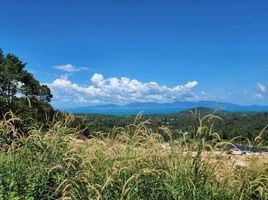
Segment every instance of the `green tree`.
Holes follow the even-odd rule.
[[[4,55],[3,51],[0,48],[0,108],[2,116],[10,110],[27,122],[28,118],[32,120],[46,119],[53,114],[53,109],[49,103],[51,101],[52,95],[50,90],[48,86],[40,84],[40,82],[34,78],[32,74],[25,70],[26,63],[23,63],[16,55],[10,54]]]

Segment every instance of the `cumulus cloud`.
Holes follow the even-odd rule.
[[[264,97],[264,95],[259,93],[255,93],[253,97],[255,99],[263,99]]]
[[[267,89],[266,91],[266,86],[259,82],[255,83],[257,84],[256,89],[257,89],[253,96],[253,99],[258,100],[264,99],[266,97],[266,93]]]
[[[198,81],[192,81],[187,83],[183,85],[178,85],[174,87],[169,87],[153,82],[144,83],[139,81],[135,79],[131,79],[124,77],[119,78],[115,77],[105,79],[103,75],[95,73],[90,80],[90,84],[85,86],[76,84],[69,80],[67,76],[61,77],[55,80],[51,83],[47,84],[51,89],[55,100],[59,102],[68,102],[73,105],[82,104],[93,105],[113,103],[114,104],[126,104],[134,102],[156,102],[163,103],[176,101],[181,100],[185,100],[189,101],[198,99],[196,95],[191,90],[198,85]]]
[[[56,69],[64,72],[74,72],[85,71],[89,69],[85,67],[80,67],[74,66],[70,64],[66,64],[64,65],[59,65],[55,66]]]
[[[257,88],[260,93],[265,93],[266,91],[266,87],[262,84],[259,82],[257,82]]]

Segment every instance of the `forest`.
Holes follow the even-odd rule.
[[[157,131],[159,127],[168,127],[173,133],[173,138],[178,138],[187,133],[189,138],[193,138],[196,131],[199,125],[199,118],[209,114],[213,113],[221,118],[215,121],[214,126],[214,130],[220,135],[222,140],[230,140],[235,137],[240,136],[237,140],[237,142],[241,142],[249,140],[253,141],[265,127],[268,123],[268,112],[228,112],[219,110],[219,111],[211,109],[205,108],[195,108],[181,112],[172,114],[170,114],[141,115],[143,120],[149,120],[150,124],[149,127],[156,131]],[[115,127],[124,127],[135,119],[135,116],[115,116],[111,115],[91,114],[75,114],[76,117],[81,119],[82,121],[89,122],[88,134],[95,133],[99,131],[105,132],[109,132]],[[264,137],[267,142],[268,139],[268,130],[264,130]]]

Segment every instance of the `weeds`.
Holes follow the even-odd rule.
[[[245,161],[249,166],[240,168],[235,167],[233,158],[222,150],[228,143],[220,141],[220,134],[213,131],[214,120],[222,120],[213,114],[203,117],[195,116],[199,123],[197,127],[193,142],[189,143],[184,135],[178,140],[174,140],[171,131],[165,127],[160,127],[161,135],[149,128],[150,121],[143,121],[140,114],[133,123],[125,127],[114,128],[111,133],[98,133],[93,137],[87,140],[76,139],[83,131],[67,126],[75,119],[67,114],[63,120],[57,120],[57,115],[46,131],[36,125],[29,127],[29,134],[24,135],[15,129],[14,122],[18,119],[10,113],[8,118],[0,122],[0,199],[172,199],[268,199],[268,170],[267,163],[257,157],[250,158]],[[262,132],[255,141],[262,142]],[[169,139],[169,143],[164,143],[164,137]]]

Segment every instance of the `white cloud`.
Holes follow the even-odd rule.
[[[253,97],[255,99],[263,99],[264,97],[264,95],[259,93],[255,93]]]
[[[190,101],[197,100],[198,96],[193,93],[192,89],[198,85],[198,81],[192,81],[187,83],[183,85],[178,85],[174,87],[168,87],[164,85],[159,85],[158,83],[154,82],[143,83],[135,79],[130,79],[125,77],[119,78],[114,77],[106,79],[100,74],[95,73],[91,78],[91,83],[86,86],[79,85],[70,81],[67,76],[63,76],[55,80],[51,83],[47,84],[51,89],[54,96],[54,100],[58,103],[63,102],[67,102],[71,105],[77,105],[81,104],[92,105],[113,103],[114,104],[126,104],[134,102],[157,102],[161,103],[177,101],[181,100],[181,101],[185,100]]]
[[[192,88],[196,86],[197,84],[198,86],[198,82],[196,81],[191,81],[193,82],[188,82],[185,86],[185,87],[190,88]]]
[[[89,69],[85,67],[80,67],[74,66],[70,64],[64,64],[66,65],[61,65],[55,66],[55,68],[61,71],[68,72],[74,72],[85,71]]]
[[[260,93],[265,93],[266,91],[266,87],[262,84],[258,82],[257,83],[257,88]]]
[[[206,95],[208,94],[204,91],[201,91],[200,94],[202,95]]]

